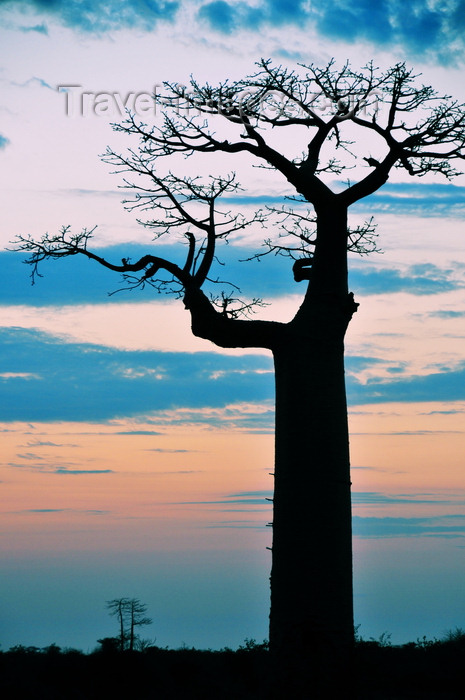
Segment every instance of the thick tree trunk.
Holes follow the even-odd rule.
[[[320,216],[317,251],[310,277],[309,288],[303,305],[274,349],[276,392],[276,435],[270,627],[270,648],[279,670],[277,698],[285,685],[293,698],[330,698],[335,690],[332,685],[346,678],[345,698],[350,698],[351,655],[354,640],[353,617],[351,509],[348,429],[344,373],[344,335],[351,317],[357,306],[347,291],[346,228],[344,213]]]
[[[318,673],[318,684],[329,682],[331,674],[339,673],[343,662],[350,653],[353,641],[351,510],[347,416],[345,396],[342,336],[337,344],[294,342],[275,351],[276,393],[276,436],[270,627],[270,649],[294,675],[302,673],[305,682]]]
[[[268,347],[274,352],[276,383],[276,436],[270,627],[270,649],[274,659],[276,698],[290,697],[294,700],[339,697],[335,688],[345,683],[344,700],[351,698],[351,657],[354,640],[353,618],[351,508],[348,431],[344,370],[344,337],[349,322],[357,306],[347,288],[347,211],[334,199],[317,212],[317,240],[311,264],[299,269],[299,279],[308,278],[308,288],[302,306],[289,324],[258,321],[240,321],[228,319],[216,312],[199,289],[187,289],[185,303],[191,312],[193,333],[224,347]]]

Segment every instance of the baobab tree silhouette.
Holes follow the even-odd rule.
[[[73,233],[67,228],[38,240],[20,237],[15,248],[28,253],[33,277],[42,261],[81,254],[122,275],[130,288],[148,286],[180,296],[191,315],[192,333],[225,348],[268,348],[274,355],[276,385],[276,434],[270,625],[270,649],[279,671],[276,688],[284,683],[289,697],[328,697],[349,668],[354,638],[352,588],[351,509],[348,424],[344,374],[344,336],[357,305],[348,288],[348,249],[366,253],[376,247],[371,221],[352,230],[348,225],[349,206],[379,190],[396,167],[415,177],[435,173],[450,179],[458,173],[453,164],[464,159],[464,106],[418,82],[418,77],[402,63],[381,71],[371,63],[359,70],[330,61],[323,69],[311,64],[292,70],[261,59],[255,72],[242,80],[202,86],[193,79],[188,90],[176,84],[165,84],[166,93],[160,100],[164,120],[151,126],[139,122],[133,114],[113,128],[139,140],[138,148],[121,155],[109,148],[103,158],[125,176],[124,184],[132,195],[125,206],[139,213],[143,225],[152,229],[157,240],[166,235],[185,241],[185,255],[182,264],[150,253],[135,261],[113,262],[88,249],[94,230]],[[247,314],[258,300],[240,300],[236,288],[209,297],[205,290],[221,243],[255,224],[275,227],[262,253],[278,253],[293,259],[294,281],[307,283],[300,308],[289,323],[248,318]],[[182,156],[202,160],[216,154],[238,163],[241,157],[279,174],[283,186],[294,190],[292,203],[247,217],[221,208],[221,200],[239,193],[236,175],[184,175]],[[333,180],[354,166],[357,180],[334,189]],[[348,682],[345,697],[352,697]],[[295,155],[295,144],[304,151]]]

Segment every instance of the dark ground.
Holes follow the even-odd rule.
[[[266,647],[247,640],[238,650],[206,651],[185,648],[176,650],[153,647],[137,652],[119,652],[109,649],[87,654],[74,650],[61,650],[55,645],[41,649],[33,647],[16,647],[0,654],[0,696],[5,700],[130,700],[269,700],[278,700],[272,679],[272,667]],[[354,674],[357,678],[359,700],[452,700],[465,698],[465,633],[458,631],[446,640],[430,642],[425,640],[401,646],[392,646],[384,641],[358,641],[356,649]],[[282,700],[294,700],[287,693]]]

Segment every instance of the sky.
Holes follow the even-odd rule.
[[[16,235],[40,236],[68,224],[73,231],[95,227],[94,247],[115,261],[155,250],[175,258],[180,254],[176,241],[154,243],[150,234],[123,205],[122,179],[99,159],[108,144],[118,152],[132,145],[110,127],[124,118],[124,108],[142,108],[166,80],[187,85],[190,77],[213,84],[250,75],[261,57],[290,68],[348,61],[357,69],[373,59],[382,69],[404,60],[425,83],[463,102],[465,1],[455,0],[297,2],[292,0],[215,1],[111,0],[99,2],[0,1],[0,349],[1,515],[0,642],[3,650],[17,644],[45,646],[50,643],[92,651],[98,639],[118,632],[104,607],[107,600],[124,596],[140,598],[154,622],[143,634],[161,646],[236,647],[246,638],[266,639],[269,602],[270,534],[273,456],[273,366],[267,351],[225,351],[191,335],[188,315],[180,301],[145,290],[122,291],[118,275],[76,258],[44,264],[33,287],[22,254],[8,250]],[[450,182],[439,176],[417,179],[397,171],[380,191],[352,207],[351,224],[375,217],[380,251],[367,257],[350,256],[350,287],[360,305],[345,337],[353,491],[355,621],[364,639],[390,633],[394,644],[442,636],[447,630],[465,626],[465,326],[464,176]],[[261,296],[267,303],[256,317],[288,321],[299,306],[303,290],[293,282],[289,261],[275,257],[240,263],[260,248],[267,233],[257,226],[220,252],[229,275],[246,297]],[[202,174],[235,170],[245,189],[227,204],[247,214],[268,204],[280,206],[290,189],[277,176],[224,156],[209,163],[196,161],[184,166]]]

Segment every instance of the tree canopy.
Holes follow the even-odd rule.
[[[278,236],[266,236],[266,248],[257,251],[258,256],[270,251],[293,256],[295,280],[308,279],[308,266],[315,251],[315,216],[325,207],[347,207],[384,185],[393,167],[416,177],[436,172],[449,179],[458,174],[465,155],[464,105],[419,83],[419,77],[402,62],[383,72],[372,63],[357,71],[347,63],[338,69],[332,60],[323,69],[311,64],[292,70],[261,59],[255,73],[239,81],[225,81],[218,86],[201,85],[193,78],[189,86],[165,83],[165,93],[157,98],[159,111],[153,125],[146,124],[130,113],[122,124],[114,125],[115,130],[139,140],[138,146],[121,155],[108,147],[103,159],[123,175],[128,196],[124,206],[137,213],[141,224],[153,231],[156,242],[167,235],[186,244],[183,264],[149,253],[134,261],[124,258],[119,262],[107,261],[89,249],[95,228],[75,233],[65,226],[58,234],[45,235],[40,242],[20,235],[16,248],[30,253],[33,279],[43,259],[82,254],[123,275],[129,287],[151,285],[158,291],[182,295],[188,290],[199,290],[206,281],[222,281],[209,276],[220,245],[251,226],[270,224],[270,214]],[[185,174],[192,168],[191,156],[225,154],[230,165],[240,153],[260,166],[280,173],[295,192],[288,205],[260,209],[249,217],[222,206],[222,199],[229,205],[242,190],[234,172],[207,175]],[[232,320],[250,311],[261,301],[257,299],[241,300],[233,279],[230,285],[221,284],[219,293],[210,296],[218,313]],[[372,221],[347,232],[349,249],[364,253],[375,249]],[[348,178],[344,186],[335,179],[343,173],[357,176],[353,182]],[[224,169],[223,159],[213,161],[215,168]],[[312,210],[304,211],[302,203],[312,204]]]

